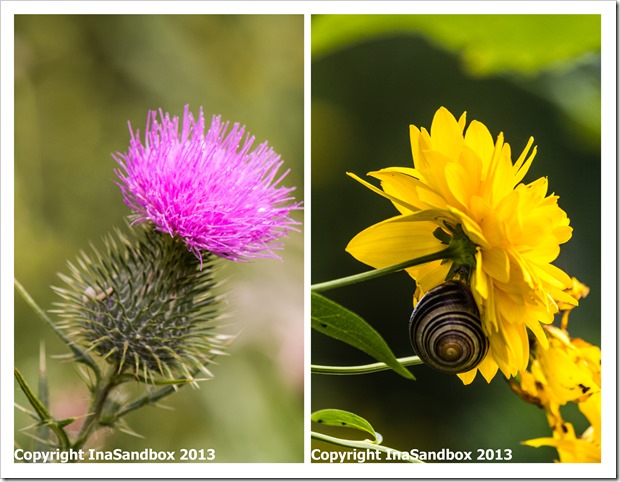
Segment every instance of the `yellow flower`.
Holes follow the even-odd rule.
[[[571,401],[577,402],[588,397],[591,393],[600,391],[601,380],[600,367],[600,349],[580,339],[571,340],[567,332],[552,326],[547,326],[547,332],[551,334],[548,349],[536,348],[535,361],[539,366],[546,379],[546,388],[551,394],[551,399],[561,405]]]
[[[575,434],[573,426],[569,423],[562,424],[561,435],[556,431],[553,438],[549,437],[534,439],[522,443],[533,447],[550,446],[555,447],[559,453],[560,462],[567,463],[596,463],[601,461],[600,445],[596,446],[586,438],[577,438]]]
[[[545,410],[548,422],[554,436],[528,440],[522,443],[533,447],[550,446],[556,447],[561,462],[601,462],[601,349],[578,338],[571,338],[566,330],[568,314],[574,306],[558,302],[560,309],[564,310],[561,329],[551,326],[545,326],[545,330],[548,334],[549,345],[546,349],[537,345],[530,362],[529,370],[520,372],[520,383],[511,379],[510,386],[524,401],[535,404]],[[568,403],[577,403],[579,410],[590,423],[590,427],[578,438],[571,423],[565,422],[559,408]],[[572,286],[566,290],[578,300],[588,295],[589,288],[572,277]]]
[[[582,283],[574,277],[572,277],[572,283],[571,287],[567,291],[571,296],[577,300],[587,297],[590,291],[589,287]],[[561,328],[565,331],[568,323],[568,319],[570,312],[574,307],[574,305],[560,302],[557,307],[563,312],[561,322]]]
[[[525,400],[545,409],[549,425],[553,432],[553,437],[538,438],[522,442],[533,447],[550,446],[556,447],[561,462],[600,462],[601,458],[601,354],[599,348],[580,339],[571,339],[566,331],[548,325],[545,330],[549,333],[549,349],[543,349],[537,346],[529,371],[522,372],[520,388],[513,382],[512,387]],[[590,427],[578,438],[575,434],[572,424],[564,421],[559,408],[570,402],[577,403],[580,411],[590,423]]]
[[[511,150],[500,132],[495,144],[487,128],[480,122],[473,120],[465,132],[465,113],[458,120],[442,106],[435,114],[430,131],[411,126],[410,133],[414,167],[394,167],[368,173],[381,182],[381,190],[350,173],[355,179],[392,202],[400,214],[366,229],[353,238],[346,250],[357,259],[377,269],[441,251],[446,248],[445,238],[463,232],[473,247],[472,264],[464,263],[475,300],[480,310],[483,328],[490,341],[490,351],[477,368],[459,375],[465,384],[471,383],[479,369],[487,382],[492,379],[499,368],[507,378],[527,368],[529,357],[528,327],[543,347],[549,346],[541,324],[551,323],[560,302],[576,305],[576,299],[562,291],[573,285],[571,279],[561,270],[551,264],[559,255],[560,245],[570,239],[572,232],[567,215],[557,204],[558,196],[547,194],[547,181],[544,177],[525,185],[521,182],[534,159],[536,148],[528,155],[533,142],[532,137],[514,164],[511,160]],[[447,276],[454,277],[461,261],[453,259],[451,264],[440,260],[406,269],[425,293],[444,282]],[[439,226],[444,233],[435,232]]]

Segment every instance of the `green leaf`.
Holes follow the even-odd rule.
[[[98,379],[101,377],[100,371],[97,365],[87,352],[83,350],[70,340],[56,325],[47,315],[44,311],[34,300],[22,285],[15,278],[14,282],[15,288],[25,301],[41,319],[45,323],[46,323],[67,346],[71,350],[76,361],[83,363],[90,367],[93,371]]]
[[[414,376],[397,360],[387,344],[375,329],[360,317],[337,303],[313,291],[312,296],[311,320],[312,328],[326,335],[351,345],[363,351],[377,360],[383,362],[400,375],[406,378],[415,380]]]
[[[34,393],[17,368],[14,368],[14,375],[20,387],[37,414],[42,424],[49,427],[57,437],[59,442],[59,448],[66,449],[70,447],[69,439],[63,429],[53,417],[47,408]]]
[[[314,412],[311,416],[311,420],[314,422],[325,425],[351,428],[366,432],[372,436],[374,443],[381,443],[381,437],[367,420],[351,412],[338,409],[325,409]]]
[[[74,422],[79,418],[77,417],[70,417],[70,418],[59,420],[56,421],[59,427],[63,428],[68,425]]]
[[[31,405],[36,412],[41,422],[45,423],[53,419],[47,408],[35,394],[23,377],[17,368],[14,369],[15,378],[23,392],[26,396]]]
[[[312,16],[312,54],[314,59],[368,40],[400,34],[423,36],[437,45],[460,56],[466,68],[474,75],[487,75],[503,72],[517,72],[525,74],[534,74],[542,70],[575,60],[588,52],[601,52],[601,15],[495,15],[479,14],[473,15],[326,15]]]
[[[46,366],[46,354],[44,341],[40,340],[39,359],[39,375],[38,394],[38,398],[43,406],[49,406],[49,391]],[[45,446],[38,440],[48,440],[50,429],[46,425],[42,424],[36,429],[36,441],[34,449],[38,451],[45,450]]]

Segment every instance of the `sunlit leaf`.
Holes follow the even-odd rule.
[[[487,75],[502,72],[514,72],[529,74],[574,60],[589,52],[599,52],[601,47],[601,21],[599,15],[475,15],[329,15],[313,17],[312,30],[312,52],[314,59],[368,40],[401,34],[422,36],[444,49],[457,53],[470,73],[477,75]]]
[[[311,416],[311,421],[321,424],[331,426],[345,427],[355,429],[366,432],[372,436],[374,442],[381,443],[381,437],[367,420],[351,412],[338,409],[324,409],[314,412]]]

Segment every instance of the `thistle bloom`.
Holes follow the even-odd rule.
[[[164,232],[183,241],[189,251],[201,260],[204,253],[212,253],[224,258],[239,261],[260,257],[278,257],[273,251],[283,247],[279,240],[299,223],[289,217],[291,210],[301,208],[289,194],[295,189],[279,185],[289,171],[277,174],[283,162],[266,142],[251,150],[254,139],[237,123],[229,130],[229,122],[223,123],[219,116],[214,116],[210,127],[205,135],[205,122],[202,107],[196,122],[186,105],[180,132],[178,117],[170,117],[167,113],[150,111],[147,120],[144,146],[139,136],[139,131],[133,132],[130,125],[131,138],[128,152],[112,155],[122,168],[116,170],[125,202],[135,213],[137,222],[151,221],[158,231]]]
[[[483,329],[490,342],[490,351],[477,368],[459,375],[465,384],[472,382],[478,370],[489,383],[499,368],[507,378],[527,368],[529,357],[528,327],[544,349],[549,346],[542,324],[551,324],[560,302],[576,305],[576,300],[563,290],[573,285],[571,279],[561,270],[551,264],[559,255],[560,245],[570,239],[572,232],[566,213],[558,207],[556,195],[547,195],[548,180],[541,178],[528,184],[521,183],[535,156],[536,148],[528,155],[533,142],[532,137],[514,164],[511,159],[511,150],[500,132],[495,144],[486,126],[475,120],[466,128],[465,113],[457,121],[449,111],[442,107],[435,114],[430,131],[411,126],[410,133],[414,167],[394,167],[368,173],[381,182],[381,190],[353,175],[358,181],[392,202],[400,214],[366,229],[353,238],[346,249],[357,259],[378,269],[445,250],[449,240],[465,241],[466,249],[454,251],[448,262],[443,259],[408,268],[407,272],[416,280],[420,292],[425,292],[454,277],[464,274],[480,310]]]

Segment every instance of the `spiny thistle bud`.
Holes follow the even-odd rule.
[[[64,320],[62,327],[75,342],[100,355],[120,373],[130,373],[142,381],[153,382],[157,379],[173,380],[183,377],[191,380],[198,369],[210,376],[206,367],[216,354],[222,354],[227,337],[213,332],[218,315],[218,297],[214,292],[214,257],[205,258],[201,269],[192,254],[178,240],[156,231],[149,226],[133,228],[130,236],[117,231],[115,236],[107,236],[103,252],[92,246],[92,254],[81,252],[76,264],[69,263],[70,275],[58,275],[69,287],[54,289],[63,299],[56,311]]]

